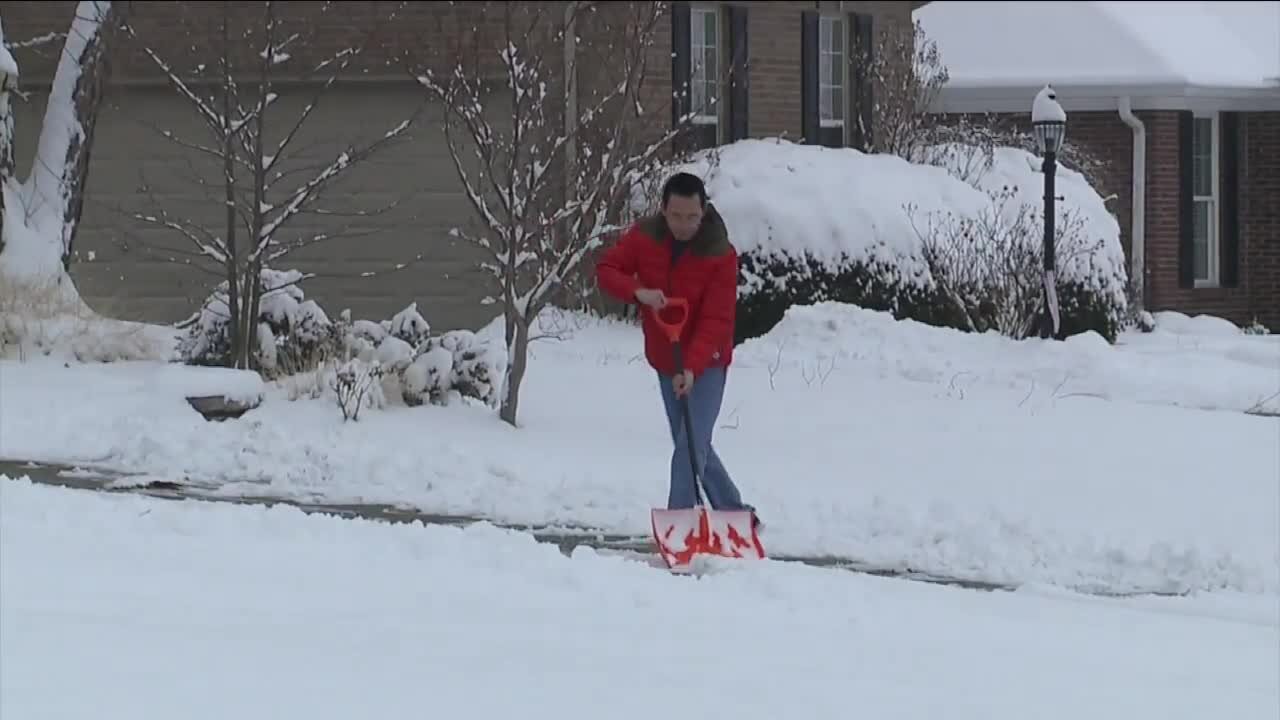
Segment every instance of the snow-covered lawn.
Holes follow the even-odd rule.
[[[306,515],[293,510],[102,495],[0,479],[0,715],[6,719],[267,718],[310,720],[403,715],[641,720],[672,717],[970,719],[1131,720],[1135,718],[1273,720],[1280,697],[1280,621],[1264,599],[1104,600],[1038,590],[984,593],[773,563],[741,566],[698,578],[678,577],[633,561],[582,550],[570,558],[521,534],[480,526],[465,529],[390,525]]]
[[[933,328],[846,306],[797,307],[774,332],[739,348],[716,444],[749,501],[757,504],[768,524],[766,543],[772,553],[845,556],[884,565],[1008,583],[1040,582],[1111,591],[1221,589],[1280,595],[1280,418],[1244,414],[1251,405],[1280,410],[1280,337],[1187,333],[1176,316],[1161,316],[1162,326],[1185,330],[1126,336],[1114,348],[1086,335],[1063,343],[1023,342]],[[183,392],[209,389],[209,371],[142,364],[78,365],[44,361],[0,364],[0,457],[42,461],[72,461],[216,485],[226,494],[278,495],[309,500],[382,502],[521,523],[582,525],[644,535],[650,508],[665,501],[670,445],[653,374],[641,360],[639,330],[624,324],[578,318],[570,339],[536,344],[524,391],[521,429],[504,426],[491,411],[474,407],[394,406],[362,413],[359,423],[344,423],[333,399],[289,401],[282,389],[269,387],[265,404],[236,421],[206,423],[183,400]]]

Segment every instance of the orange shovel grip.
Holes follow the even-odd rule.
[[[670,342],[675,343],[679,342],[681,334],[688,319],[688,301],[684,298],[667,298],[666,304],[662,309],[653,311],[655,321],[665,334]]]

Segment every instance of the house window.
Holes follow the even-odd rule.
[[[819,21],[819,100],[821,144],[830,147],[840,147],[845,145],[845,122],[847,106],[846,81],[846,27],[844,19],[839,17],[821,17]]]
[[[718,128],[719,123],[721,36],[718,10],[714,8],[694,8],[691,12],[691,42],[692,80],[691,85],[693,121],[696,125]]]
[[[1218,282],[1219,251],[1218,196],[1218,122],[1216,114],[1210,116],[1194,117],[1192,146],[1193,200],[1193,221],[1194,279],[1197,286],[1216,286]]]

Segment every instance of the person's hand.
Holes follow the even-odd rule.
[[[637,301],[656,310],[662,309],[666,304],[666,300],[665,295],[661,289],[642,288],[635,291],[635,296]]]
[[[681,397],[688,393],[692,388],[694,381],[693,372],[687,369],[673,377],[673,388],[677,397]]]

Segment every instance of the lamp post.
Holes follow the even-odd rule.
[[[1040,324],[1040,338],[1057,337],[1060,325],[1059,309],[1056,293],[1055,240],[1055,184],[1056,158],[1064,141],[1066,126],[1066,115],[1051,86],[1047,85],[1036,95],[1032,108],[1032,122],[1033,132],[1043,157],[1044,199],[1043,277],[1044,309]]]

